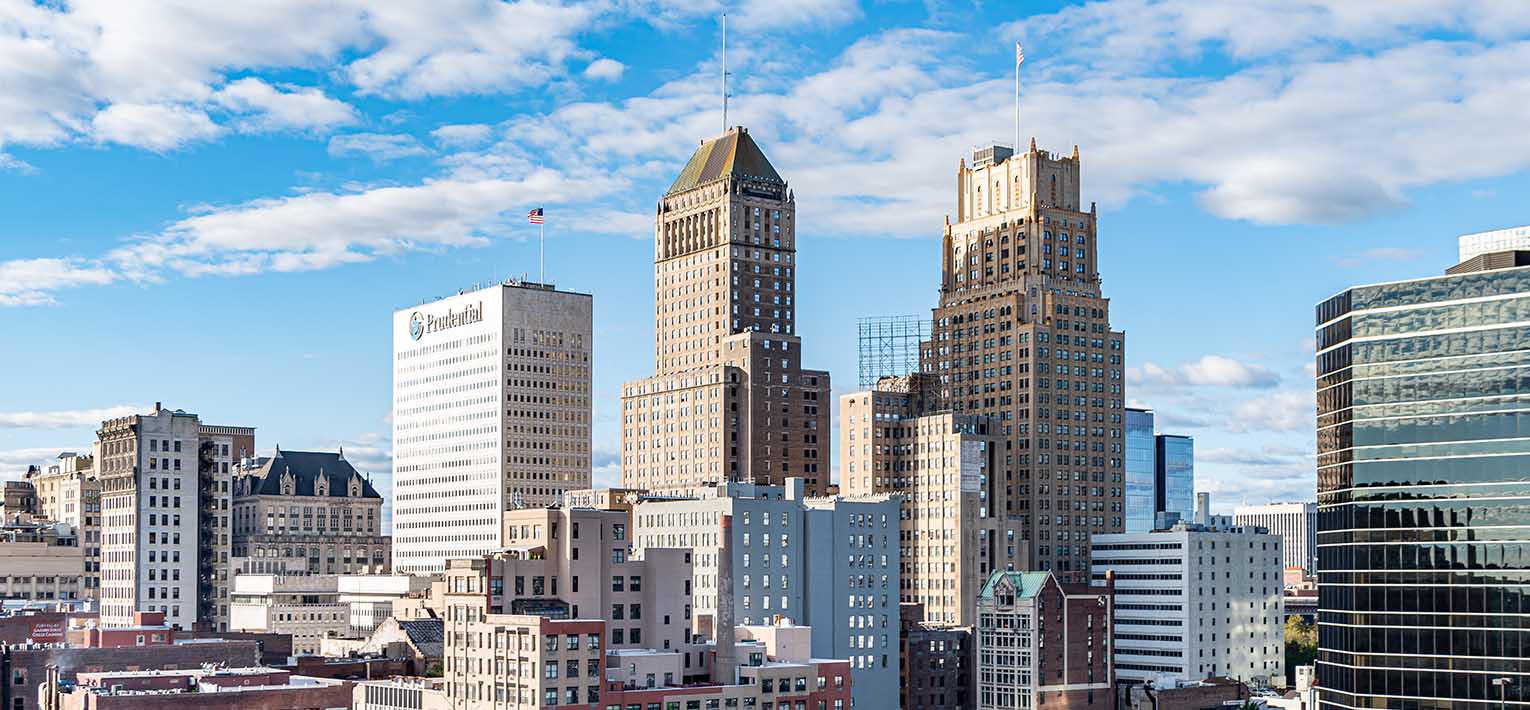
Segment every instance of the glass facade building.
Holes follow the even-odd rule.
[[[1482,709],[1530,701],[1530,528],[1530,268],[1508,268],[1352,288],[1317,305],[1319,655],[1317,663],[1320,708],[1357,708]]]
[[[1168,513],[1177,513],[1182,520],[1194,520],[1195,497],[1193,437],[1179,435],[1158,435],[1155,439],[1156,511]]]
[[[1156,509],[1156,474],[1154,440],[1154,413],[1150,410],[1127,408],[1125,415],[1125,482],[1126,532],[1151,532],[1154,526],[1154,516]]]

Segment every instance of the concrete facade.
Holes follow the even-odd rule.
[[[1181,523],[1167,530],[1096,536],[1093,542],[1096,580],[1113,577],[1116,600],[1115,637],[1116,673],[1124,681],[1152,681],[1160,687],[1218,676],[1237,677],[1255,686],[1284,685],[1284,616],[1282,611],[1283,555],[1281,538],[1256,527],[1212,527]]]
[[[29,472],[28,477],[37,492],[39,514],[46,519],[66,523],[74,527],[84,563],[84,598],[95,599],[100,585],[101,510],[100,483],[95,476],[95,458],[90,455],[64,451],[57,458],[57,462],[40,471]]]
[[[382,497],[367,478],[339,453],[283,451],[277,448],[273,456],[244,460],[237,466],[233,478],[233,567],[235,574],[385,575],[391,571],[391,538],[382,532]]]
[[[802,341],[795,333],[796,227],[794,194],[741,126],[702,144],[657,206],[655,230],[655,376],[623,385],[622,412],[622,484],[662,494],[685,494],[728,480],[780,485],[789,477],[803,477],[811,494],[818,494],[829,479],[829,373],[802,368]]]
[[[1257,506],[1240,506],[1235,509],[1233,518],[1236,525],[1262,527],[1283,538],[1284,566],[1287,569],[1298,568],[1311,575],[1316,573],[1317,538],[1317,504],[1313,502],[1278,502]]]
[[[590,487],[592,314],[592,297],[535,283],[505,282],[400,310],[393,314],[393,570],[413,574],[440,572],[450,556],[483,554],[503,546],[503,515],[520,507],[551,505],[567,491]]]
[[[1103,710],[1115,707],[1115,674],[1111,654],[1111,638],[1113,597],[1110,588],[1064,585],[1050,572],[995,572],[981,593],[976,638],[976,707],[985,710],[1011,710],[1051,707]]]
[[[0,527],[0,599],[28,602],[70,601],[88,598],[86,563],[83,550],[73,536],[61,538],[54,534],[16,534],[15,526]],[[35,524],[26,527],[42,531],[51,531],[57,525],[72,533],[73,529],[61,524]]]
[[[1009,512],[1018,493],[1004,452],[1008,441],[998,431],[998,422],[990,417],[944,413],[920,415],[938,381],[930,375],[917,374],[902,378],[885,378],[871,391],[848,394],[840,397],[842,488],[848,495],[899,494],[901,501],[899,541],[899,602],[918,602],[931,622],[969,626],[975,623],[974,599],[993,570],[1028,568],[1030,547],[1020,517]]]

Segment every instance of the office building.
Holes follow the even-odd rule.
[[[1192,437],[1181,435],[1161,434],[1154,437],[1155,466],[1155,521],[1164,520],[1162,527],[1170,526],[1174,520],[1193,520],[1196,510],[1194,468],[1194,446]]]
[[[1530,611],[1525,582],[1530,550],[1522,532],[1530,522],[1530,492],[1522,471],[1530,446],[1520,425],[1530,383],[1523,375],[1530,337],[1524,314],[1530,307],[1530,282],[1529,251],[1478,254],[1440,276],[1352,287],[1316,307],[1317,373],[1319,652],[1316,671],[1320,706],[1331,709],[1383,705],[1485,710],[1530,700],[1530,638],[1515,623]]]
[[[344,457],[344,453],[285,451],[277,447],[272,456],[242,460],[233,477],[233,557],[235,574],[324,575],[389,574],[391,565],[390,538],[381,532],[383,499],[371,482]]]
[[[975,706],[973,690],[975,656],[973,650],[972,628],[943,625],[926,621],[926,614],[919,603],[901,603],[900,608],[900,709],[905,710],[972,710]]]
[[[1487,254],[1530,250],[1530,225],[1526,225],[1458,236],[1458,262],[1465,263],[1480,255]]]
[[[729,481],[780,485],[789,477],[804,478],[809,495],[820,494],[830,475],[829,373],[802,367],[802,343],[796,329],[797,226],[793,193],[745,129],[740,126],[701,144],[657,205],[655,232],[655,376],[624,384],[622,400],[622,485],[662,494],[685,494]]]
[[[1160,688],[1218,676],[1236,677],[1259,687],[1285,684],[1282,596],[1283,555],[1281,538],[1257,527],[1210,527],[1181,521],[1172,527],[1151,532],[1099,535],[1092,541],[1095,581],[1112,580],[1115,595],[1114,650],[1116,676],[1123,682],[1152,682]]]
[[[841,488],[849,495],[897,494],[901,502],[899,540],[899,601],[919,603],[929,622],[966,626],[975,624],[975,598],[992,570],[1025,569],[1030,561],[1029,539],[1011,502],[1028,493],[1026,484],[1015,483],[999,421],[987,416],[942,412],[923,414],[938,382],[932,375],[917,373],[904,377],[882,379],[870,390],[840,397]]]
[[[896,703],[899,666],[897,573],[899,506],[897,496],[805,498],[806,482],[792,477],[784,487],[728,482],[689,500],[650,500],[639,503],[633,515],[637,549],[681,547],[695,551],[696,613],[719,628],[730,611],[740,624],[769,624],[781,616],[814,628],[812,655],[849,660],[856,686],[857,706],[888,707]],[[722,521],[731,519],[730,534],[722,533]]]
[[[393,570],[413,574],[441,572],[448,557],[479,555],[503,546],[504,513],[521,507],[550,505],[566,491],[590,487],[592,304],[590,295],[555,290],[551,285],[508,281],[397,311],[393,316]]]
[[[1115,707],[1111,633],[1114,597],[1109,586],[1064,585],[1050,572],[995,571],[981,593],[976,638],[976,707],[982,710],[1012,710],[1053,707],[1104,710]]]
[[[1317,504],[1309,502],[1276,502],[1263,505],[1240,506],[1235,509],[1233,518],[1236,525],[1263,527],[1282,538],[1285,555],[1285,569],[1298,569],[1310,574],[1316,573],[1317,533]]]
[[[1088,582],[1089,535],[1124,530],[1124,333],[1110,329],[1109,303],[1100,290],[1097,211],[1080,203],[1081,163],[1076,148],[1070,157],[1037,150],[1034,143],[1018,156],[1009,146],[993,145],[975,151],[971,167],[963,160],[956,170],[957,207],[954,222],[948,217],[943,231],[940,299],[933,312],[933,335],[921,351],[921,371],[938,376],[937,407],[961,414],[989,416],[1006,443],[1002,454],[1006,480],[1018,493],[1000,514],[1017,516],[1034,558],[1028,567],[1056,572],[1064,581]]]
[[[1125,412],[1125,490],[1126,532],[1147,532],[1153,530],[1157,508],[1157,473],[1154,428],[1154,414],[1152,410],[1127,408]]]
[[[127,416],[103,421],[96,437],[96,475],[101,487],[101,622],[107,626],[129,624],[137,611],[162,611],[170,624],[182,628],[226,629],[231,535],[229,504],[232,463],[254,451],[254,428],[205,425],[195,413],[165,409],[156,403],[153,414]]]

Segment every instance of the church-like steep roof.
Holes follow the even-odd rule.
[[[294,496],[314,496],[320,474],[328,479],[328,497],[347,497],[349,483],[353,475],[359,477],[362,483],[361,498],[382,498],[366,477],[360,475],[354,467],[338,453],[278,450],[272,458],[262,460],[261,466],[252,474],[259,479],[251,484],[250,493],[256,495],[282,495],[281,482],[283,474],[290,471],[295,479]]]
[[[721,137],[705,141],[696,150],[665,195],[673,194],[694,188],[725,176],[730,176],[779,183],[785,183],[747,131],[741,127],[731,129]]]

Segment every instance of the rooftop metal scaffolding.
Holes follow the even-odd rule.
[[[883,376],[901,376],[920,370],[920,343],[930,338],[931,324],[929,317],[913,315],[863,317],[858,320],[859,344],[859,372],[858,383],[860,388],[870,388]]]

